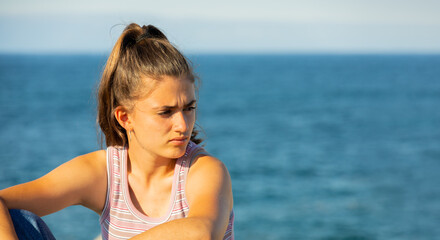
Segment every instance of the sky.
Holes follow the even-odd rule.
[[[274,0],[270,1],[250,0],[225,0],[219,1],[197,0],[178,1],[114,0],[78,0],[74,1],[54,0],[0,0],[0,52],[37,53],[108,53],[126,24],[133,22],[143,25],[153,24],[163,30],[170,40],[180,49],[187,53],[360,53],[440,53],[440,1],[436,0]]]

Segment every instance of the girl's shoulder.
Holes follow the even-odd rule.
[[[193,163],[188,173],[185,192],[190,208],[190,214],[201,214],[205,216],[209,216],[215,218],[219,218],[226,224],[229,217],[232,211],[233,205],[231,178],[227,168],[225,164],[217,158],[210,155],[202,154],[195,158]]]
[[[188,146],[186,154],[190,161],[188,177],[195,175],[209,175],[213,173],[218,173],[222,174],[229,175],[227,168],[223,162],[206,151],[203,146],[190,142],[189,146]]]
[[[203,153],[195,157],[192,162],[189,173],[190,175],[192,172],[192,175],[197,174],[207,174],[207,175],[211,174],[215,172],[222,174],[227,174],[228,176],[228,171],[225,165],[222,161],[215,157],[205,152],[203,152]]]
[[[82,168],[78,168],[83,170],[87,169],[95,171],[105,170],[106,168],[106,150],[98,150],[82,155],[81,155],[71,160],[77,164]]]

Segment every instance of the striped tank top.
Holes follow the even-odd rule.
[[[149,217],[140,212],[133,204],[130,198],[127,176],[127,149],[124,147],[117,147],[111,146],[107,148],[107,161],[108,183],[107,194],[105,206],[100,218],[102,240],[113,240],[128,239],[160,224],[177,219],[184,218],[188,215],[189,207],[185,195],[185,186],[187,174],[191,163],[193,159],[200,155],[208,155],[203,148],[192,142],[189,142],[185,153],[181,158],[177,159],[174,171],[174,176],[171,197],[171,203],[168,209],[167,214],[159,218],[155,218]],[[223,239],[234,240],[233,226],[234,218],[234,213],[231,212],[227,229]]]

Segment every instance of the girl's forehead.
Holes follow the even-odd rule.
[[[146,97],[139,100],[137,105],[141,106],[150,107],[175,106],[178,106],[187,104],[190,102],[195,100],[195,88],[194,83],[187,79],[166,76],[157,83],[153,90]]]

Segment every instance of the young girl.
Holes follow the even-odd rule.
[[[115,45],[108,60],[100,83],[98,95],[98,113],[97,120],[105,137],[107,149],[79,156],[64,164],[39,179],[5,189],[0,191],[0,239],[23,239],[27,237],[34,239],[52,239],[53,236],[38,216],[43,216],[60,210],[68,206],[80,204],[100,214],[102,239],[233,239],[233,202],[230,177],[226,168],[222,162],[210,155],[198,145],[197,132],[194,128],[197,104],[195,78],[191,67],[185,57],[170,43],[162,32],[152,25],[140,27],[136,24],[130,24],[125,29]]]

